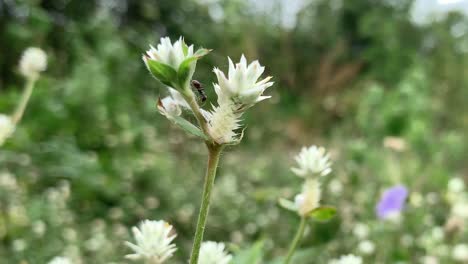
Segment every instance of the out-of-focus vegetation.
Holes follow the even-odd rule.
[[[24,118],[14,134],[0,150],[0,263],[45,263],[58,254],[69,256],[79,263],[125,263],[123,241],[131,239],[127,228],[144,219],[165,219],[175,226],[179,248],[173,261],[183,263],[188,258],[201,191],[205,151],[203,146],[169,123],[156,111],[155,102],[163,87],[147,73],[140,54],[163,36],[184,36],[187,42],[215,50],[198,64],[197,78],[207,85],[208,98],[214,98],[211,84],[215,79],[211,71],[214,66],[227,70],[227,55],[237,60],[243,52],[249,60],[258,58],[274,78],[275,86],[268,91],[272,98],[248,113],[244,118],[248,128],[242,144],[223,154],[205,239],[228,242],[234,255],[258,241],[262,244],[262,263],[274,263],[284,254],[298,224],[295,216],[279,208],[276,201],[280,197],[292,197],[299,187],[299,181],[291,174],[292,157],[302,145],[321,144],[332,150],[335,169],[324,188],[324,203],[338,206],[339,214],[330,224],[313,223],[293,263],[323,263],[344,253],[362,255],[367,263],[418,263],[431,255],[443,263],[454,263],[452,252],[456,244],[468,243],[467,219],[454,217],[460,221],[454,226],[453,204],[467,198],[463,191],[455,196],[446,190],[449,180],[457,177],[468,180],[468,41],[467,18],[457,12],[428,25],[416,25],[410,20],[411,0],[379,1],[363,0],[341,1],[316,0],[304,5],[293,28],[282,26],[281,4],[277,3],[267,12],[247,1],[221,1],[167,0],[162,1],[2,0],[0,6],[0,113],[11,113],[20,95],[24,80],[15,72],[20,54],[28,45],[44,48],[49,55],[49,68],[38,83]],[[395,184],[405,184],[410,192],[410,200],[400,223],[382,222],[376,218],[374,208],[382,190]],[[373,253],[362,253],[357,245],[367,239],[377,246]]]

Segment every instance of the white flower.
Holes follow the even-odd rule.
[[[458,193],[463,192],[465,188],[465,184],[463,180],[464,179],[462,179],[458,177],[453,177],[455,178],[451,178],[448,183],[448,188],[449,192],[454,193]]]
[[[15,125],[11,118],[9,116],[2,114],[0,114],[0,146],[4,144],[5,140],[10,137],[13,133],[15,129]]]
[[[458,244],[453,248],[452,255],[453,259],[457,261],[464,262],[468,261],[468,245],[466,244]]]
[[[39,73],[46,70],[47,64],[47,55],[42,49],[34,47],[28,47],[23,53],[19,63],[19,70],[25,77],[30,78],[37,78]]]
[[[451,210],[452,215],[468,220],[468,202],[462,200],[457,202],[453,205],[453,206]]]
[[[126,245],[132,249],[135,253],[126,255],[126,258],[137,260],[143,259],[152,264],[160,264],[172,256],[176,250],[176,246],[171,243],[176,236],[177,235],[171,235],[172,226],[166,222],[161,220],[157,221],[146,220],[140,223],[139,228],[133,227],[132,229],[136,244],[126,242]]]
[[[232,256],[229,254],[225,252],[225,245],[222,243],[220,243],[209,241],[205,242],[203,242],[200,249],[200,253],[199,257],[198,264],[227,264],[231,262]]]
[[[319,207],[320,203],[321,195],[320,182],[316,179],[309,179],[304,182],[303,188],[303,192],[295,196],[295,205],[297,208],[299,215],[305,216],[313,210]]]
[[[58,256],[59,257],[54,257],[50,262],[49,260],[48,264],[72,264],[72,262],[69,258]]]
[[[358,245],[358,251],[363,254],[366,255],[370,255],[374,253],[375,249],[375,245],[372,241],[368,240],[363,240],[365,241],[361,241]]]
[[[181,36],[173,45],[169,37],[162,37],[160,41],[156,48],[150,45],[150,49],[146,52],[146,56],[143,56],[143,60],[148,68],[148,60],[150,59],[170,66],[177,71],[181,63],[186,59],[193,56],[193,45],[187,46]]]
[[[366,238],[368,236],[369,232],[369,227],[365,224],[361,223],[357,223],[354,227],[353,229],[353,233],[357,238],[362,239]]]
[[[222,71],[217,68],[213,70],[217,77],[218,83],[213,85],[218,96],[218,104],[223,104],[227,101],[233,102],[236,109],[236,111],[242,111],[260,101],[270,98],[270,96],[262,96],[263,92],[269,87],[273,85],[273,82],[268,82],[272,77],[268,77],[258,82],[257,81],[264,71],[264,67],[261,66],[257,60],[248,65],[245,56],[242,55],[239,63],[234,66],[234,64],[228,56],[229,64],[229,68],[228,79]]]
[[[214,107],[214,110],[210,112],[204,112],[204,116],[208,121],[208,132],[210,136],[216,143],[221,144],[226,144],[233,143],[238,140],[238,133],[235,131],[240,128],[240,114],[234,113],[231,104],[221,104],[217,107]]]
[[[347,255],[342,256],[338,259],[333,260],[328,263],[332,264],[361,264],[363,263],[362,258],[351,254]]]
[[[295,157],[298,167],[290,169],[297,175],[306,178],[310,177],[314,177],[318,175],[323,176],[328,175],[331,171],[331,163],[329,158],[329,154],[327,154],[325,148],[313,145],[309,148],[305,147],[302,148],[300,153]]]
[[[425,256],[421,258],[421,263],[424,264],[438,264],[439,262],[437,258],[438,257],[432,256],[427,255],[429,256]]]

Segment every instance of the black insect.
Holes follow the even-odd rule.
[[[207,97],[205,93],[203,85],[198,81],[196,80],[192,80],[191,83],[192,87],[197,90],[197,91],[202,102],[205,102],[207,99]]]

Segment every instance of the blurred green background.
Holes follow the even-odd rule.
[[[175,263],[187,263],[202,187],[206,152],[203,144],[172,125],[156,111],[155,100],[166,93],[164,87],[150,76],[141,60],[141,54],[163,36],[185,37],[186,42],[215,50],[198,63],[195,78],[206,84],[209,100],[216,102],[211,83],[217,80],[211,71],[214,66],[227,71],[227,55],[237,61],[243,53],[250,61],[258,58],[276,84],[266,92],[273,98],[253,107],[243,118],[248,127],[242,145],[230,148],[223,154],[205,238],[228,243],[236,264],[275,263],[284,255],[298,223],[297,216],[279,208],[276,201],[280,197],[292,198],[300,189],[301,181],[290,172],[294,156],[303,145],[321,144],[333,152],[334,170],[324,186],[323,203],[336,206],[340,214],[330,223],[312,223],[294,262],[298,264],[323,263],[342,254],[351,253],[363,256],[365,263],[424,263],[430,256],[442,263],[458,263],[452,253],[456,245],[468,243],[467,219],[459,218],[456,227],[449,225],[453,215],[453,202],[446,185],[453,177],[468,179],[468,18],[456,10],[430,17],[424,24],[415,20],[415,3],[410,0],[304,0],[300,1],[182,0],[143,1],[117,0],[0,0],[0,113],[12,112],[21,94],[24,80],[18,73],[17,64],[23,50],[31,45],[43,48],[49,56],[49,67],[37,84],[24,118],[14,134],[0,150],[0,263],[46,263],[56,255],[68,256],[78,263],[127,263],[123,256],[128,250],[122,242],[131,239],[129,228],[144,219],[165,219],[174,225],[178,235]],[[374,208],[382,190],[396,184],[405,184],[411,193],[401,223],[387,223],[376,219]],[[359,246],[361,241],[370,241],[376,246],[373,252],[365,254]],[[248,254],[261,256],[260,260],[245,260]]]

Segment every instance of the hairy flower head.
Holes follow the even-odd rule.
[[[233,102],[237,110],[241,111],[260,101],[270,98],[270,96],[262,96],[263,92],[269,87],[273,85],[273,82],[269,82],[271,76],[257,82],[264,71],[264,68],[257,60],[247,65],[247,61],[244,55],[242,55],[239,63],[234,64],[228,56],[229,66],[228,79],[222,71],[217,68],[213,70],[217,77],[218,83],[213,85],[218,96],[218,103],[221,104],[228,100]]]
[[[316,179],[309,179],[304,182],[302,193],[296,195],[294,202],[297,209],[299,215],[304,216],[320,206],[321,192],[320,186],[320,182]]]
[[[226,252],[225,251],[225,247],[224,243],[220,243],[209,241],[205,242],[203,242],[200,249],[200,253],[199,257],[198,264],[227,264],[231,262],[232,256]]]
[[[41,71],[45,71],[47,66],[47,56],[45,52],[41,49],[36,47],[28,47],[23,53],[19,63],[19,70],[21,74],[28,78],[37,78]]]
[[[161,220],[157,221],[146,220],[140,223],[139,227],[133,227],[132,230],[136,244],[126,242],[126,245],[132,249],[135,253],[126,255],[126,258],[134,260],[144,260],[152,264],[161,264],[171,257],[176,250],[176,246],[172,242],[177,235],[171,235],[172,226],[166,222]]]
[[[208,121],[208,132],[210,136],[216,143],[221,144],[227,144],[232,143],[238,140],[239,135],[236,131],[240,128],[240,114],[234,112],[233,109],[232,104],[224,103],[214,108],[214,110],[210,112],[204,114]]]
[[[315,177],[319,175],[321,176],[325,176],[331,172],[331,164],[329,156],[326,152],[325,148],[320,147],[314,146],[308,147],[303,147],[300,152],[295,158],[298,167],[291,169],[295,174],[301,177],[306,178]]]

